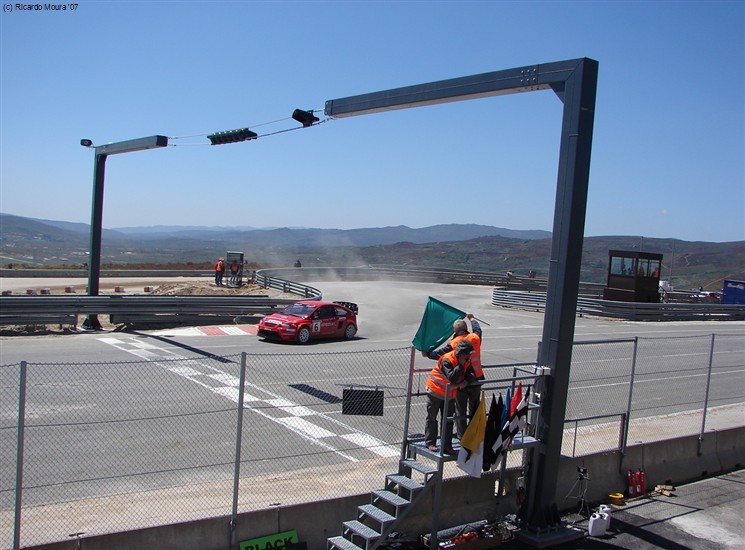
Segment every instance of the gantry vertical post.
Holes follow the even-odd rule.
[[[168,146],[168,140],[166,136],[157,135],[144,138],[141,138],[95,147],[94,170],[94,181],[90,235],[90,243],[88,267],[88,296],[95,296],[99,295],[102,232],[105,170],[106,159],[110,155]],[[89,314],[82,324],[82,329],[93,330],[100,330],[101,326],[96,314]]]

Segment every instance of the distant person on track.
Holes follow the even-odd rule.
[[[238,285],[238,277],[240,269],[240,265],[238,261],[234,259],[230,265],[230,285]]]
[[[427,413],[425,429],[425,443],[430,451],[434,452],[438,450],[437,444],[438,430],[438,413],[441,418],[449,416],[450,405],[455,400],[458,393],[477,380],[471,365],[471,354],[475,351],[472,345],[467,339],[463,339],[456,345],[454,350],[447,353],[438,359],[437,364],[430,372],[426,383],[427,403]],[[448,455],[455,454],[452,444],[453,427],[452,422],[446,421],[444,431],[441,438],[442,452]],[[445,410],[445,403],[446,395],[448,395],[448,410]],[[450,392],[447,392],[447,384],[451,385]]]
[[[481,364],[481,342],[483,333],[480,325],[471,312],[465,316],[470,321],[472,330],[470,333],[465,319],[459,319],[453,322],[453,335],[448,343],[441,347],[430,352],[422,351],[422,356],[435,360],[454,350],[460,340],[467,340],[473,347],[473,352],[470,357],[470,364],[478,381],[483,381],[485,378]],[[473,417],[480,400],[481,384],[471,384],[464,389],[457,392],[456,397],[456,431],[459,438],[463,436],[469,420]]]
[[[215,266],[215,286],[223,286],[223,279],[225,271],[225,263],[224,258],[219,258]]]

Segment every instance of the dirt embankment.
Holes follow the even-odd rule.
[[[150,294],[155,295],[183,296],[190,295],[209,295],[220,296],[243,295],[268,296],[272,297],[293,298],[300,299],[295,295],[289,294],[270,288],[265,288],[254,283],[246,283],[241,286],[216,286],[214,282],[202,281],[187,281],[181,282],[177,281],[175,282],[163,283],[154,288]]]

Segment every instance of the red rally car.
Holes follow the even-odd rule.
[[[353,339],[357,332],[357,321],[356,317],[358,310],[357,304],[349,302],[330,302],[310,300],[303,300],[285,307],[282,311],[268,315],[259,322],[258,329],[258,336],[266,339],[297,342],[303,344],[308,343],[311,339],[332,338],[340,338]]]

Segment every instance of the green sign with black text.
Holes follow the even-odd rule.
[[[299,542],[296,530],[292,530],[272,535],[266,536],[245,541],[239,542],[239,550],[260,550],[283,549],[290,544]]]

